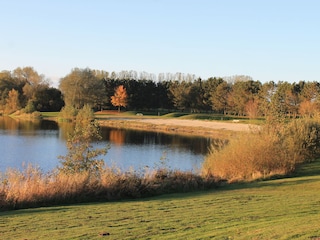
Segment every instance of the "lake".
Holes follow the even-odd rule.
[[[171,169],[178,169],[182,171],[197,171],[201,166],[213,139],[194,136],[185,136],[174,134],[167,134],[156,132],[152,132],[102,127],[101,132],[102,132],[103,140],[99,142],[98,147],[109,145],[110,147],[107,154],[102,157],[108,166],[115,166],[123,171],[127,171],[133,169],[137,171],[142,171],[147,168],[153,169],[163,165]],[[51,170],[59,165],[59,161],[58,156],[66,155],[66,143],[68,132],[72,132],[73,124],[65,122],[58,122],[46,120],[38,120],[32,121],[15,119],[8,117],[0,117],[0,171],[4,172],[9,168],[21,169],[25,165],[29,163],[39,167],[46,172]]]

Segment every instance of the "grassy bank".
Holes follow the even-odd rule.
[[[320,160],[309,164],[305,164],[293,177],[242,184],[235,184],[227,185],[216,190],[183,194],[171,194],[152,198],[117,202],[85,204],[11,211],[1,213],[0,224],[0,234],[3,239],[101,239],[104,235],[108,239],[241,239],[318,239],[320,232],[319,224],[320,214],[319,192],[320,186]]]
[[[59,112],[41,112],[41,116],[44,118],[57,118],[59,114]]]

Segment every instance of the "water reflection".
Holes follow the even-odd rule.
[[[167,134],[156,132],[141,131],[125,129],[121,129],[105,127],[101,129],[103,139],[108,141],[117,145],[125,145],[123,144],[132,145],[143,145],[147,146],[156,145],[164,145],[169,146],[173,148],[181,149],[191,151],[196,154],[200,154],[204,155],[208,153],[208,145],[209,147],[213,139],[208,138],[193,136],[183,136],[175,134]]]
[[[118,129],[110,129],[109,136],[109,141],[114,143],[118,145],[123,145],[125,142],[125,138],[126,134],[125,131]],[[107,136],[105,134],[109,134],[107,133],[104,134],[105,137]],[[104,130],[103,132],[105,132]]]
[[[53,121],[34,119],[30,119],[24,120],[17,118],[13,118],[5,116],[6,117],[0,117],[0,131],[4,134],[30,136],[35,136],[39,134],[38,131],[43,131],[43,133],[47,133],[52,130],[58,130],[58,127],[59,128],[57,123]]]
[[[101,129],[103,140],[99,145],[109,144],[111,147],[104,159],[107,164],[114,164],[118,166],[123,170],[128,170],[131,166],[135,169],[140,169],[146,166],[155,167],[164,156],[167,160],[168,167],[183,170],[191,170],[200,167],[212,141],[210,138],[206,138],[191,136],[184,136],[151,132],[102,127]],[[68,122],[59,122],[44,120],[38,120],[34,121],[14,119],[9,117],[0,117],[0,148],[1,152],[0,163],[0,171],[4,171],[9,167],[21,168],[22,163],[32,163],[39,166],[46,171],[55,168],[59,163],[57,156],[66,154],[66,148],[65,144],[69,134],[73,131],[73,124]]]

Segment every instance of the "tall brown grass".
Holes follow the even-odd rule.
[[[246,134],[243,134],[231,140],[225,147],[213,148],[207,157],[203,166],[203,174],[211,174],[219,178],[224,179],[230,182],[239,181],[246,181],[260,178],[264,178],[280,174],[287,174],[295,170],[297,166],[305,161],[308,161],[320,156],[320,125],[319,121],[303,119],[304,120],[294,120],[286,124],[270,125],[266,125],[259,130],[256,130]]]
[[[193,173],[161,169],[150,171],[143,175],[132,171],[123,173],[119,169],[106,167],[101,170],[101,174],[94,176],[88,172],[69,174],[57,171],[48,173],[44,173],[38,168],[30,165],[21,170],[12,169],[0,175],[0,210],[17,209],[21,208],[45,206],[60,204],[96,201],[106,201],[130,198],[136,198],[153,196],[167,193],[182,192],[205,189],[214,187],[218,184],[213,177],[202,177]]]

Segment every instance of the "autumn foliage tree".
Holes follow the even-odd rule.
[[[12,89],[8,94],[8,98],[6,100],[5,113],[12,113],[19,109],[20,109],[19,94],[17,90]]]
[[[112,105],[118,107],[118,111],[120,112],[120,108],[122,107],[126,107],[127,105],[127,99],[128,97],[127,92],[123,85],[119,85],[115,90],[115,92],[113,96],[111,96],[111,101]]]
[[[0,72],[0,108],[4,114],[9,114],[15,112],[16,110],[23,109],[23,111],[27,113],[31,113],[34,111],[58,111],[64,106],[64,102],[63,97],[60,90],[49,86],[49,80],[42,74],[38,74],[38,72],[31,67],[27,67],[21,68],[19,67],[12,71],[5,70]]]

